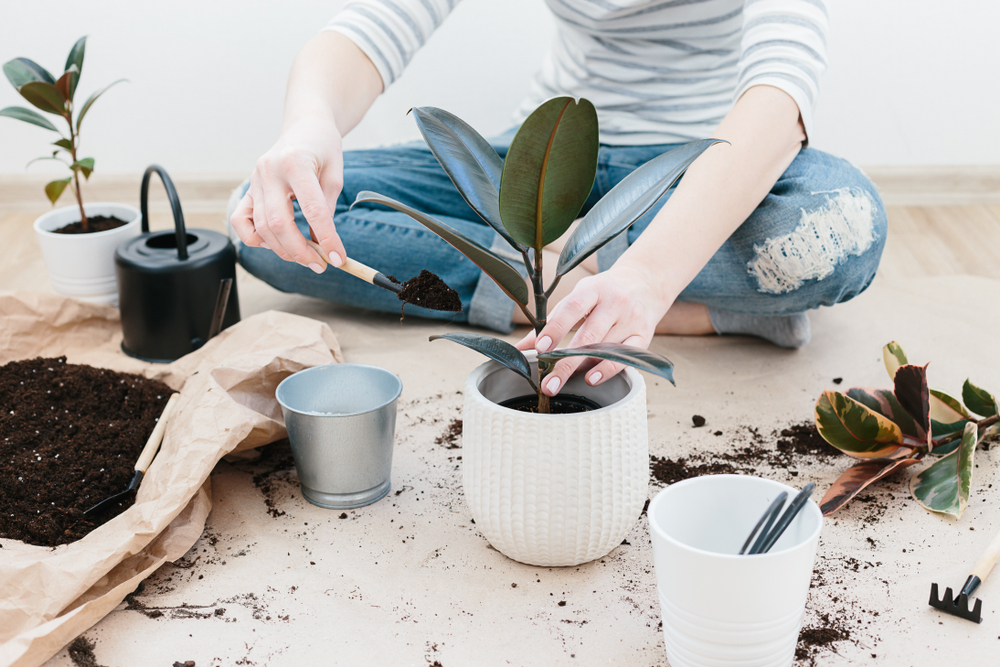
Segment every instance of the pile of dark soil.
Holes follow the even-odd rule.
[[[400,300],[413,305],[435,310],[443,311],[458,312],[462,310],[462,304],[457,292],[450,287],[437,275],[424,269],[418,276],[403,283],[402,289],[397,295]]]
[[[666,485],[697,476],[715,474],[754,473],[764,468],[788,470],[793,476],[799,474],[792,469],[800,464],[818,461],[826,463],[843,454],[822,439],[813,423],[805,422],[772,433],[776,441],[774,448],[766,446],[766,440],[756,428],[746,427],[745,431],[753,441],[749,444],[723,453],[699,453],[676,459],[650,456],[651,472],[657,482]]]
[[[100,216],[91,216],[87,218],[88,224],[88,228],[86,232],[83,229],[81,222],[77,221],[55,230],[54,233],[67,234],[76,234],[91,233],[110,230],[126,225],[127,222],[114,217]]]
[[[87,366],[67,364],[65,357],[12,362],[0,368],[0,505],[0,537],[14,539],[41,546],[53,546],[75,541],[128,508],[134,502],[132,498],[98,516],[84,518],[82,513],[103,499],[126,489],[133,475],[135,463],[172,391],[166,384],[145,378]]]

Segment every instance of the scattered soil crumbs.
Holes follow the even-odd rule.
[[[94,651],[96,643],[82,636],[70,643],[67,649],[70,657],[74,665],[78,667],[102,667],[97,661]]]
[[[801,463],[809,463],[815,461],[828,462],[842,454],[823,440],[813,423],[805,422],[772,433],[771,437],[778,439],[775,448],[765,446],[766,440],[755,427],[746,427],[744,432],[749,435],[752,441],[749,445],[735,448],[731,451],[719,453],[699,453],[676,459],[651,456],[651,473],[657,482],[666,485],[697,476],[713,474],[753,473],[765,466],[774,469],[787,469],[792,476],[799,474],[794,468]]]
[[[84,519],[83,512],[105,498],[125,490],[134,474],[134,465],[172,391],[166,384],[139,376],[67,363],[65,357],[16,361],[0,367],[0,508],[0,536],[44,547],[73,542],[130,507],[135,499],[128,497],[117,507]]]
[[[182,661],[175,661],[172,667],[196,667],[196,662],[192,660]]]
[[[706,424],[706,420],[703,416],[699,415],[693,415],[692,418],[693,426],[696,428],[700,428]]]
[[[294,470],[294,459],[292,455],[289,442],[287,438],[260,448],[261,456],[244,465],[252,470],[253,476],[252,480],[257,489],[263,494],[267,512],[273,519],[283,516],[287,513],[277,508],[276,499],[280,490],[291,484],[288,473]]]
[[[54,233],[67,234],[73,234],[92,233],[114,229],[128,224],[127,222],[114,217],[102,216],[90,216],[87,218],[88,224],[88,230],[84,232],[81,222],[77,221],[55,230]]]
[[[400,300],[413,305],[435,310],[457,312],[462,311],[462,303],[456,291],[451,288],[437,275],[424,269],[418,276],[403,283],[402,289],[397,295]]]
[[[449,424],[444,433],[435,438],[435,444],[442,445],[447,449],[456,449],[461,448],[461,438],[463,431],[463,420],[459,419],[453,419]]]

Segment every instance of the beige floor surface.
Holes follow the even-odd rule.
[[[488,546],[472,524],[461,491],[461,451],[434,442],[460,413],[462,380],[480,360],[473,352],[426,339],[432,333],[461,328],[339,308],[305,297],[283,295],[242,272],[239,277],[244,316],[274,307],[321,319],[334,328],[348,361],[376,364],[397,372],[403,380],[391,496],[371,506],[340,515],[305,503],[279,450],[259,462],[221,463],[213,477],[214,507],[204,536],[183,561],[160,569],[137,600],[163,613],[158,619],[123,605],[88,632],[102,665],[165,665],[192,659],[198,666],[335,664],[440,665],[666,665],[647,525],[642,518],[623,544],[604,559],[573,569],[532,568],[512,562]],[[926,209],[892,209],[893,226],[883,271],[870,290],[852,302],[813,314],[814,341],[801,351],[786,352],[748,338],[657,338],[652,347],[676,362],[677,389],[648,377],[651,453],[674,459],[696,452],[726,452],[754,441],[756,428],[764,447],[774,446],[773,431],[810,419],[815,398],[826,388],[888,384],[879,351],[888,340],[900,340],[914,362],[930,362],[931,385],[955,393],[968,374],[980,385],[999,391],[1000,274],[984,243],[952,239],[956,224],[997,234],[997,207],[945,207],[946,222],[927,222]],[[1000,446],[976,453],[976,474],[970,507],[960,522],[929,514],[910,500],[903,475],[878,487],[825,524],[805,625],[821,626],[823,613],[852,629],[850,638],[817,655],[815,665],[871,665],[994,664],[1000,637],[1000,576],[984,583],[985,617],[982,626],[938,613],[926,605],[931,581],[957,587],[1000,525],[996,490]],[[0,228],[8,242],[0,277],[0,289],[39,288],[45,271],[29,230],[33,212],[5,212],[0,205]],[[760,468],[760,474],[799,486],[814,480],[822,492],[849,462],[820,463],[801,457],[791,470]],[[218,212],[188,215],[191,227],[219,225]],[[65,650],[47,664],[60,667],[72,664]],[[690,426],[693,413],[707,417],[704,429]],[[930,231],[914,232],[909,224],[924,224]],[[947,238],[933,237],[947,224]]]

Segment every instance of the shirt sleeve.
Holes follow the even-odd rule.
[[[769,85],[785,91],[798,105],[808,141],[813,125],[813,113],[818,97],[820,76],[826,67],[826,47],[828,27],[828,15],[825,0],[747,0],[744,9],[744,26],[738,70],[739,78],[734,99],[738,99],[749,88],[756,85]]]
[[[339,32],[353,41],[368,57],[376,67],[386,88],[399,78],[409,61],[460,0],[357,0],[346,5],[324,29]]]

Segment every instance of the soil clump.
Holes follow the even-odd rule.
[[[435,274],[425,269],[419,275],[402,284],[402,289],[397,295],[400,300],[413,305],[440,311],[458,312],[462,310],[462,303],[457,293]],[[398,283],[392,276],[392,281]]]
[[[134,466],[172,391],[161,382],[138,376],[80,365],[67,364],[65,357],[14,361],[0,368],[0,505],[5,509],[0,517],[0,537],[50,547],[75,541],[132,506],[135,497],[128,497],[117,506],[93,516],[84,517],[83,512],[105,498],[126,489],[134,473]]]
[[[55,233],[64,234],[75,234],[92,233],[110,230],[126,225],[127,222],[114,217],[102,216],[87,216],[88,227],[85,232],[80,221],[77,221],[52,231]]]
[[[70,658],[76,667],[103,667],[97,662],[94,650],[96,643],[81,636],[72,641],[67,648]]]
[[[448,449],[456,449],[461,448],[461,444],[460,440],[463,432],[463,419],[451,419],[451,421],[444,432],[435,439],[435,444],[441,445]]]

